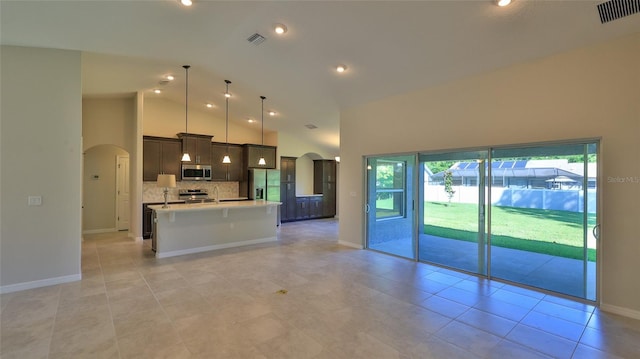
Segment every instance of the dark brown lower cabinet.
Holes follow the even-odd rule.
[[[143,239],[150,239],[152,234],[153,226],[153,210],[147,207],[153,205],[161,205],[165,202],[158,202],[156,203],[144,203],[142,207],[142,233]],[[182,202],[168,202],[169,204],[178,203],[184,203]]]
[[[297,217],[297,207],[295,191],[296,192],[295,183],[287,182],[281,182],[281,203],[282,201],[281,210],[281,220],[285,222],[288,221],[295,221]]]
[[[309,197],[309,218],[320,218],[324,216],[323,211],[323,197],[321,196],[311,196],[313,197]]]
[[[298,220],[309,219],[309,197],[297,197],[296,200],[297,207],[296,214],[296,219]]]
[[[148,207],[149,205],[153,205],[155,203],[149,203],[147,204],[143,204],[142,217],[143,218],[142,225],[142,233],[143,239],[147,239],[151,238],[152,230],[152,218],[153,210],[149,209]]]
[[[298,196],[295,201],[296,205],[296,211],[295,218],[288,220],[304,220],[311,219],[320,218],[324,217],[323,196]]]

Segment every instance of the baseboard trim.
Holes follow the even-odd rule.
[[[0,294],[9,293],[31,289],[49,286],[65,283],[71,282],[78,281],[82,279],[82,274],[74,274],[76,275],[71,275],[52,278],[8,285],[0,286]]]
[[[640,311],[630,309],[613,305],[601,303],[599,307],[601,310],[607,312],[635,319],[640,320]]]
[[[344,241],[340,241],[339,239],[338,244],[340,244],[349,247],[357,249],[362,249],[365,248],[361,245],[356,244],[351,242]]]
[[[113,228],[108,228],[89,230],[83,230],[82,234],[96,234],[113,232],[117,232],[116,228],[115,227]]]
[[[134,239],[136,241],[142,241],[145,239],[141,236],[137,236],[132,232],[128,232],[128,237]]]
[[[156,252],[156,258],[164,258],[197,253],[215,250],[249,245],[270,242],[277,241],[277,237],[269,237],[265,238],[228,243],[213,245],[201,247],[182,250],[172,251],[161,253]]]

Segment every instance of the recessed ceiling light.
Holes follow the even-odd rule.
[[[249,118],[248,119],[247,121],[250,123],[254,123],[255,121],[253,119]]]
[[[345,72],[347,68],[347,66],[345,65],[339,65],[336,67],[336,71],[340,73]]]
[[[213,104],[209,103],[207,103],[206,106],[208,108],[210,108],[214,107]]]
[[[269,115],[271,116],[275,116],[276,114],[276,112],[274,111],[269,111]]]
[[[233,97],[232,96],[230,93],[226,92],[225,91],[224,96],[227,98]]]
[[[495,0],[496,5],[502,7],[508,6],[508,5],[512,3],[512,0]]]
[[[154,89],[153,92],[157,94],[160,94],[161,92],[161,90],[159,89]]]
[[[180,4],[182,4],[184,6],[191,6],[193,5],[193,1],[191,0],[179,0]]]
[[[280,35],[281,35],[287,32],[287,28],[285,25],[281,24],[277,24],[275,25],[274,26],[274,32]]]

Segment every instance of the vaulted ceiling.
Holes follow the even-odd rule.
[[[0,37],[2,45],[13,45],[78,50],[83,52],[83,96],[125,96],[140,91],[184,103],[184,64],[189,64],[189,106],[215,105],[211,110],[215,116],[224,117],[224,79],[231,80],[232,97],[230,120],[246,122],[248,118],[260,119],[260,95],[266,96],[265,109],[278,112],[274,117],[265,116],[265,128],[289,133],[305,141],[313,142],[330,152],[338,153],[340,111],[356,105],[484,72],[640,31],[640,13],[602,24],[595,6],[601,1],[532,1],[516,0],[508,7],[500,8],[491,0],[457,1],[195,1],[192,7],[183,7],[177,0],[123,1],[12,1],[0,0]],[[246,40],[256,32],[267,39],[257,46]],[[272,29],[276,23],[286,24],[288,32],[277,36]],[[177,79],[164,85],[160,82],[170,73]],[[342,64],[348,68],[344,73],[335,72],[335,66]],[[314,124],[318,129],[308,130],[307,124]],[[163,89],[161,94],[152,93],[155,88]]]

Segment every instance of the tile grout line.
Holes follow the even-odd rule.
[[[572,353],[572,358],[574,357],[576,350],[577,352],[578,347],[581,343],[581,341],[588,327],[588,325],[592,318],[594,317],[595,313],[595,308],[591,313],[588,320],[587,320],[585,325],[583,327],[580,336],[577,341],[577,344]],[[594,348],[595,349],[602,352],[609,353],[599,348]],[[592,348],[590,345],[585,344],[582,344]]]
[[[120,350],[119,343],[116,332],[112,309],[111,307],[111,303],[107,289],[106,284],[106,279],[104,273],[99,247],[96,242],[95,248],[96,246],[96,251],[98,259],[98,262],[103,281],[103,285],[105,290],[105,296],[107,300],[109,315],[111,326],[113,330],[114,339],[116,344],[116,348],[118,353],[118,357],[122,359],[122,354]]]
[[[60,304],[61,289],[59,287],[58,289],[58,293],[57,298],[56,309],[53,320],[49,336],[49,343],[47,351],[47,358],[49,358],[51,350],[51,346],[53,342],[53,335],[55,330],[55,326],[57,318],[59,308]]]
[[[172,328],[176,331],[176,333],[180,339],[180,344],[182,344],[187,351],[192,355],[196,355],[196,353],[192,352],[186,344],[186,342],[180,332],[177,328],[173,319],[167,313],[164,306],[157,297],[156,293],[150,285],[147,279],[143,273],[139,271],[139,265],[136,265],[136,272],[138,272],[142,278],[146,286],[147,286],[153,297],[156,301],[162,312],[170,323]],[[181,276],[183,275],[178,272]],[[170,265],[173,267],[173,264]],[[117,334],[116,337],[117,340]]]

